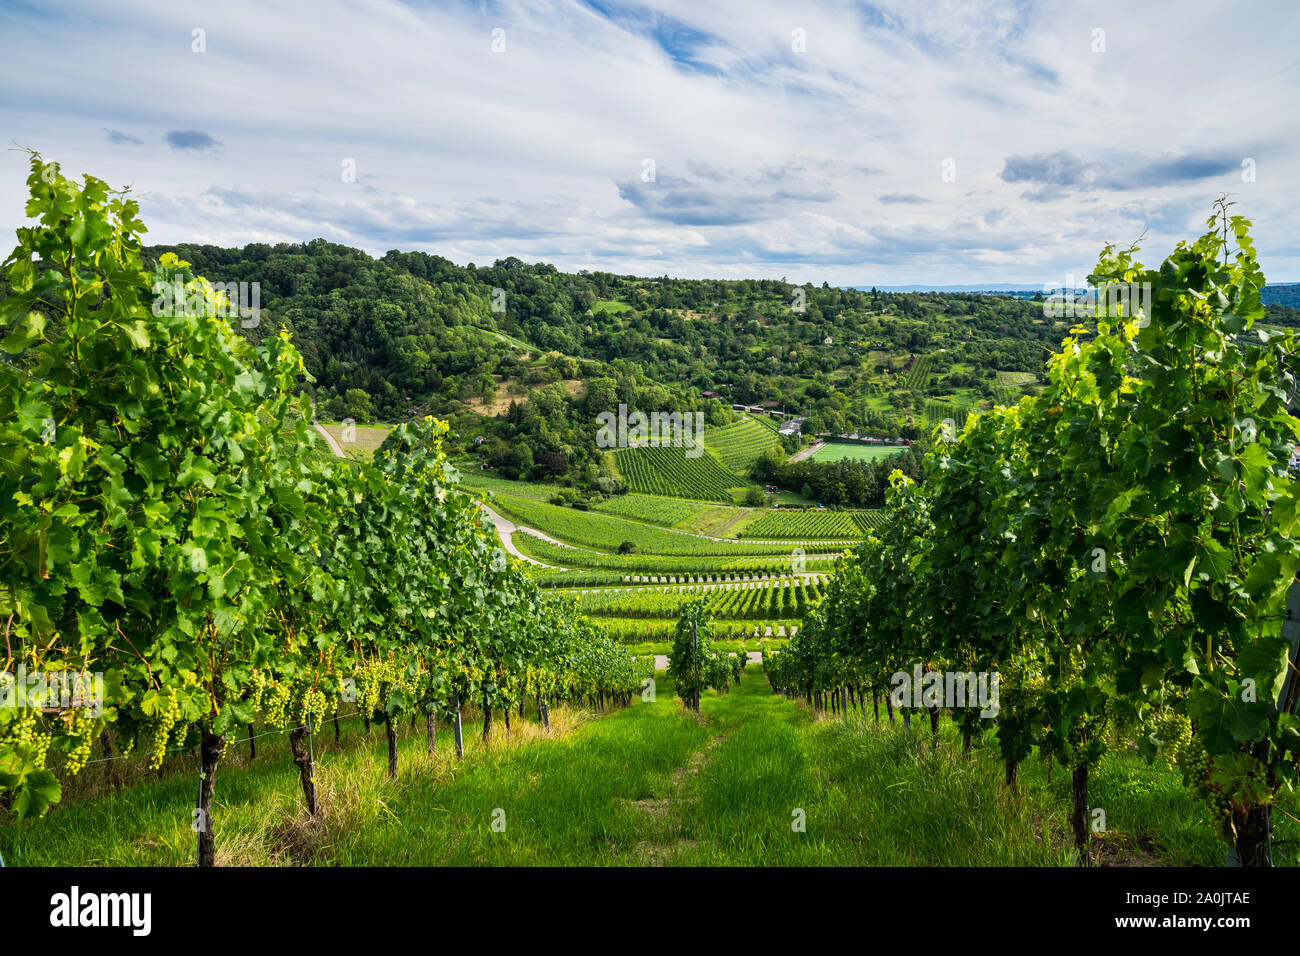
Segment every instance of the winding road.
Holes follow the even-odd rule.
[[[513,533],[520,532],[531,534],[547,542],[564,547],[573,548],[573,546],[550,537],[534,529],[516,525],[508,519],[484,503],[480,503],[481,508],[493,523],[504,548],[511,554],[529,563],[545,568],[557,570],[571,570],[563,567],[546,564],[519,551],[513,543]]]

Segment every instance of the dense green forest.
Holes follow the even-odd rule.
[[[804,417],[803,435],[860,433],[917,440],[946,417],[962,422],[967,411],[1011,402],[1041,386],[1046,358],[1071,321],[1044,317],[1042,303],[1021,297],[939,292],[901,293],[795,285],[779,280],[695,280],[561,272],[551,265],[506,258],[484,268],[424,253],[391,251],[381,258],[319,239],[300,244],[251,244],[239,250],[192,244],[146,247],[148,262],[173,251],[211,281],[259,283],[260,321],[237,331],[257,344],[287,327],[301,352],[321,418],[396,423],[430,413],[450,420],[452,455],[475,454],[506,477],[557,482],[604,494],[625,488],[611,456],[596,446],[595,416],[625,403],[630,411],[703,411],[710,426],[730,423],[732,404],[768,407]],[[769,455],[752,477],[798,491],[809,487],[830,503],[876,506],[883,499],[883,471],[860,463],[803,462],[783,467]],[[1268,319],[1280,325],[1300,324],[1300,311],[1274,303]],[[785,452],[798,448],[798,438],[787,438]]]
[[[474,448],[505,475],[611,489],[617,474],[595,443],[594,416],[624,403],[632,410],[704,411],[711,426],[731,421],[730,404],[773,404],[807,417],[804,433],[861,431],[917,439],[928,425],[927,402],[968,408],[1020,395],[1023,387],[1006,388],[999,373],[1018,373],[1032,388],[1061,325],[1044,319],[1039,304],[1010,298],[938,293],[900,294],[793,285],[777,280],[690,280],[560,272],[552,266],[507,258],[488,267],[460,266],[436,255],[393,251],[377,260],[358,250],[318,240],[302,244],[252,244],[238,250],[187,244],[146,249],[151,260],[171,250],[216,282],[260,282],[261,321],[240,333],[257,342],[286,326],[299,344],[322,418],[396,422],[427,413],[450,419],[458,453]]]

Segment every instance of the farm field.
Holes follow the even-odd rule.
[[[749,621],[781,621],[800,618],[824,595],[821,583],[797,578],[774,582],[723,585],[717,588],[670,590],[637,589],[588,592],[577,595],[578,609],[591,616],[629,618],[655,618],[676,621],[685,603],[702,596],[709,616],[722,620]]]
[[[969,407],[942,401],[930,400],[925,403],[923,419],[927,426],[932,426],[948,420],[952,421],[955,429],[959,430],[964,427],[969,416]]]
[[[861,538],[865,529],[874,526],[873,522],[878,521],[878,512],[833,511],[818,509],[795,510],[791,509],[778,509],[764,512],[762,516],[747,526],[744,536],[758,539],[773,538],[786,538],[801,540],[839,538],[854,539]]]
[[[592,304],[591,311],[596,314],[619,313],[630,311],[632,307],[624,302],[616,300],[601,300]]]
[[[681,575],[726,573],[741,574],[759,573],[777,575],[790,574],[796,557],[805,563],[808,571],[829,572],[839,553],[839,548],[823,552],[808,551],[805,556],[793,556],[791,544],[776,553],[762,554],[745,554],[742,549],[735,555],[713,553],[643,554],[634,552],[625,554],[581,550],[562,545],[556,545],[527,534],[515,535],[514,543],[522,553],[545,564],[570,569],[584,568],[621,574]]]
[[[594,511],[667,527],[677,527],[689,522],[709,509],[709,505],[684,499],[642,495],[631,493],[612,497],[593,506]]]
[[[673,531],[642,522],[628,520],[600,512],[584,511],[498,493],[493,505],[497,510],[523,525],[540,530],[557,539],[576,546],[616,551],[627,542],[638,552],[665,555],[707,555],[788,554],[788,548],[781,544],[726,540],[720,541]]]
[[[460,470],[460,484],[469,489],[504,493],[517,497],[544,501],[563,490],[562,486],[535,482],[526,482],[512,481],[498,477],[491,473],[475,469],[466,463],[457,463]]]
[[[329,432],[340,445],[347,456],[356,460],[368,461],[373,457],[373,453],[388,435],[389,430],[388,426],[370,426],[360,425],[346,426],[341,423],[321,422],[322,426]]]
[[[632,491],[643,494],[681,497],[707,501],[733,502],[748,482],[727,469],[706,450],[696,458],[688,457],[686,448],[671,446],[643,446],[616,450],[614,455],[617,466]]]
[[[710,623],[710,633],[719,640],[733,645],[742,644],[753,651],[766,647],[774,649],[785,645],[788,639],[797,633],[801,625],[794,621],[715,620]],[[618,618],[600,617],[599,622],[601,627],[619,642],[628,653],[644,654],[645,650],[634,650],[649,645],[672,645],[677,621],[654,618]]]
[[[743,507],[719,506],[708,507],[676,525],[679,530],[712,537],[739,537],[746,527],[761,514],[761,509]]]
[[[772,420],[746,415],[740,421],[724,427],[709,429],[705,437],[705,449],[711,453],[727,468],[739,476],[747,475],[751,466],[765,451],[779,445],[779,435],[771,425]]]
[[[727,637],[716,638],[711,642],[714,649],[728,654],[744,652],[748,654],[753,653],[760,653],[764,650],[775,650],[787,645],[787,637],[769,637],[761,636],[755,637],[751,635],[747,638],[735,639]],[[625,642],[625,646],[629,653],[639,656],[666,656],[671,653],[672,640],[660,641]]]
[[[1032,372],[998,371],[996,374],[996,378],[999,384],[1009,388],[1014,388],[1021,387],[1037,382],[1038,376]]]

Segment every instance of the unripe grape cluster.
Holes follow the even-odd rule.
[[[148,766],[152,769],[159,769],[166,753],[168,740],[175,726],[180,722],[181,714],[179,701],[175,693],[168,692],[162,698],[161,710],[145,723],[148,734],[147,745]]]
[[[24,709],[8,726],[4,734],[0,736],[0,742],[24,751],[33,765],[37,767],[44,767],[51,739],[50,735],[39,724],[37,710]]]
[[[302,695],[301,708],[301,720],[304,724],[309,716],[318,723],[327,713],[328,704],[326,696],[318,687],[307,687]]]
[[[246,683],[247,699],[254,712],[260,714],[263,706],[263,698],[267,685],[266,677],[262,671],[254,670],[250,675]]]
[[[394,658],[367,661],[358,667],[355,675],[358,709],[363,713],[372,713],[380,709],[393,688],[414,689],[413,682],[409,680],[405,670]]]
[[[69,751],[65,764],[65,769],[69,774],[74,776],[80,773],[88,763],[91,753],[93,732],[96,721],[74,711],[69,717],[68,724],[68,732],[73,736],[75,741]]]
[[[1178,712],[1172,708],[1165,708],[1156,717],[1153,723],[1151,734],[1158,742],[1161,760],[1168,769],[1176,769],[1181,763],[1181,757],[1191,744],[1192,738],[1192,728],[1190,719],[1184,714]]]
[[[260,712],[263,720],[268,726],[280,728],[285,727],[292,696],[291,687],[285,684],[275,683],[265,688],[260,697]]]
[[[1186,781],[1210,808],[1212,819],[1221,839],[1229,843],[1232,839],[1232,805],[1230,797],[1222,788],[1209,785],[1209,775],[1213,767],[1213,760],[1198,740],[1192,739],[1182,752],[1178,761]]]

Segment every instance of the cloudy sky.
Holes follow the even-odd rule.
[[[995,2],[769,3],[764,0],[696,0],[468,3],[383,0],[224,0],[213,2],[6,0],[0,5],[0,128],[7,146],[33,147],[74,174],[88,172],[139,194],[151,242],[249,243],[327,239],[381,254],[390,248],[417,249],[480,265],[508,255],[579,269],[693,277],[775,277],[836,284],[1060,283],[1086,274],[1102,244],[1143,239],[1146,262],[1158,262],[1176,240],[1200,234],[1213,197],[1228,191],[1254,225],[1265,275],[1272,281],[1300,281],[1300,113],[1300,4],[1293,2]],[[25,153],[0,150],[0,227],[8,234],[23,221]]]

